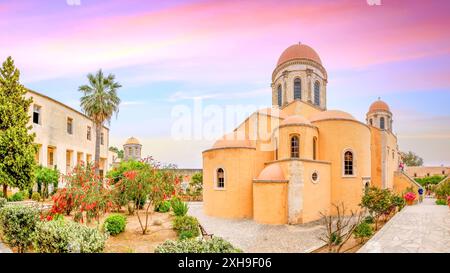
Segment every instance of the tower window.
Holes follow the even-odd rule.
[[[314,85],[314,104],[320,106],[320,84],[317,80]]]
[[[71,118],[67,118],[67,133],[69,134],[73,134],[73,119]]]
[[[380,129],[383,129],[384,131],[385,127],[385,118],[384,117],[380,117]]]
[[[299,140],[298,136],[293,136],[291,139],[291,158],[299,158]]]
[[[301,99],[301,80],[298,78],[294,80],[294,100],[299,99]]]
[[[282,88],[280,84],[278,87],[277,96],[278,106],[281,107],[282,105]]]
[[[41,107],[37,105],[34,105],[33,108],[33,123],[37,124],[41,124]]]
[[[316,152],[317,146],[317,139],[315,136],[313,139],[313,160],[316,160],[317,158]]]
[[[224,180],[224,170],[222,168],[218,168],[220,169],[217,169],[217,188],[224,188],[225,185]]]
[[[354,175],[353,153],[350,151],[346,151],[344,154],[344,175]]]
[[[369,122],[372,127],[373,124],[373,119],[370,119]]]

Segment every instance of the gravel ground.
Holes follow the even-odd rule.
[[[10,249],[1,242],[0,243],[0,253],[12,253],[11,249]]]
[[[324,244],[317,238],[324,232],[325,228],[317,223],[311,223],[303,225],[271,225],[259,224],[252,220],[235,220],[206,216],[203,212],[203,202],[189,202],[189,214],[198,218],[198,219],[207,232],[223,238],[229,241],[235,246],[248,253],[274,253],[281,252],[300,253],[309,252],[322,246]]]

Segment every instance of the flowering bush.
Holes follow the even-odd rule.
[[[414,201],[416,199],[416,195],[412,192],[409,192],[404,195],[404,199],[408,201]]]
[[[155,249],[155,253],[239,253],[243,251],[234,247],[232,244],[225,240],[219,237],[215,237],[207,240],[201,239],[191,239],[175,241],[171,240],[166,241]]]
[[[84,222],[83,214],[84,215],[89,223],[93,218],[99,221],[99,217],[106,212],[113,206],[111,190],[104,185],[103,181],[99,176],[95,174],[95,168],[89,164],[85,165],[81,164],[74,168],[74,172],[66,177],[66,187],[57,191],[52,198],[54,203],[50,211],[50,215],[64,213],[69,216],[72,211],[75,211],[75,220]]]

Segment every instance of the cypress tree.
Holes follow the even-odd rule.
[[[32,187],[34,180],[35,156],[37,148],[34,143],[35,133],[29,133],[31,127],[28,123],[30,118],[28,111],[32,102],[32,98],[26,99],[25,95],[27,91],[24,86],[20,84],[20,72],[15,66],[12,58],[9,56],[0,69],[0,183],[3,187],[4,196],[6,197],[8,187],[17,187],[22,190]]]

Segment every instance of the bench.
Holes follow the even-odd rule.
[[[212,239],[213,235],[214,234],[208,234],[204,228],[200,223],[199,226],[199,227],[202,234],[202,237],[205,238]]]

